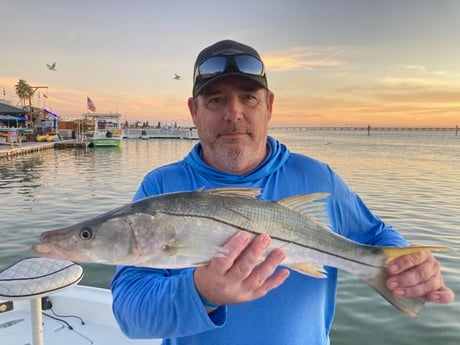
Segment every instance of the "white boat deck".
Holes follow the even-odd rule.
[[[44,345],[81,345],[85,344],[102,345],[160,344],[161,340],[157,339],[141,340],[128,339],[120,330],[113,316],[111,308],[111,295],[110,290],[78,285],[72,288],[53,294],[49,298],[52,304],[52,309],[43,310],[43,335]],[[13,300],[13,310],[0,312],[0,334],[1,344],[10,345],[32,345],[31,316],[29,309],[29,300]],[[5,301],[0,301],[0,308]]]

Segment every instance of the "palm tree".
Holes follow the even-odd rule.
[[[24,80],[20,78],[18,82],[15,86],[15,90],[18,97],[20,98],[23,108],[25,108],[26,104],[26,100],[29,100],[29,107],[30,105],[30,100],[33,93],[32,87]]]

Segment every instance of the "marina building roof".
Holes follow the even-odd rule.
[[[28,112],[20,108],[16,107],[3,103],[0,102],[0,115],[23,115],[27,113]]]

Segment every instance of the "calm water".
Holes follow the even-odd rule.
[[[340,275],[337,313],[331,337],[333,345],[396,344],[433,344],[457,345],[460,338],[460,201],[460,137],[456,137],[453,132],[375,132],[369,137],[365,131],[274,131],[270,133],[285,142],[291,150],[304,153],[329,163],[365,201],[373,211],[401,232],[413,243],[448,245],[458,250],[437,255],[444,268],[445,281],[457,294],[457,301],[447,306],[428,304],[421,316],[415,319],[408,318],[399,313],[365,284],[344,273]],[[27,248],[36,241],[39,233],[44,230],[68,225],[112,209],[129,201],[143,177],[151,168],[183,158],[196,142],[185,140],[126,140],[120,149],[50,150],[9,160],[0,159],[0,200],[2,244],[0,244],[0,267],[11,264],[21,258],[28,257]],[[108,287],[114,268],[98,265],[85,265],[84,284]]]

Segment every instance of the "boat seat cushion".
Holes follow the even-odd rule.
[[[39,297],[53,293],[72,286],[78,283],[83,278],[83,268],[74,262],[57,260],[45,258],[26,258],[0,271],[0,297],[11,299],[27,299]]]

